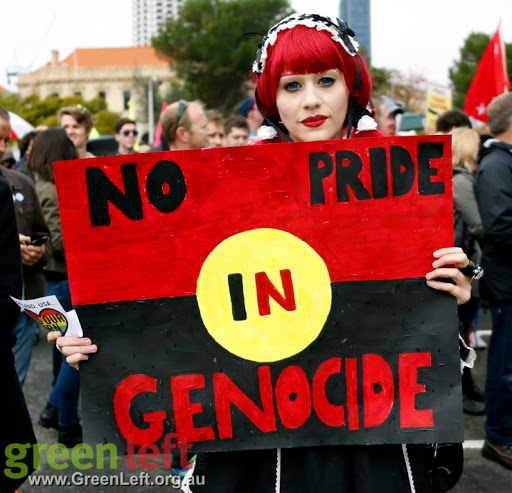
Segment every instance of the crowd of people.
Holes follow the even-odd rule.
[[[335,24],[323,16],[295,14],[276,24],[262,40],[253,68],[255,94],[241,103],[236,114],[225,118],[216,110],[206,110],[200,101],[179,100],[169,105],[160,117],[162,140],[152,151],[171,151],[268,143],[396,136],[396,117],[405,111],[402,105],[385,95],[372,94],[371,76],[351,31],[343,22]],[[478,134],[465,114],[455,110],[438,117],[438,132],[452,135],[454,214],[454,245],[436,252],[433,272],[425,273],[429,287],[454,295],[459,305],[460,333],[465,342],[475,344],[475,329],[481,304],[486,302],[492,313],[492,334],[488,350],[488,363],[485,390],[477,387],[467,366],[462,374],[463,408],[469,414],[486,414],[484,456],[512,470],[512,203],[512,92],[496,97],[488,107],[489,128]],[[8,332],[3,360],[5,395],[13,395],[22,434],[15,436],[16,425],[2,425],[2,448],[9,441],[23,443],[35,440],[21,390],[27,373],[37,329],[35,322],[15,308],[7,296],[32,298],[55,293],[66,311],[72,308],[57,197],[52,165],[55,161],[94,157],[87,149],[87,139],[93,127],[93,117],[85,107],[67,107],[58,111],[59,128],[40,129],[22,140],[22,160],[0,168],[2,211],[2,306],[9,315],[4,332]],[[389,445],[356,445],[205,454],[197,459],[196,472],[208,478],[207,486],[194,488],[194,492],[275,491],[278,482],[282,492],[335,490],[343,483],[349,491],[435,491],[435,448],[427,444],[403,446]],[[49,342],[56,343],[53,355],[53,384],[38,424],[57,429],[59,442],[71,447],[83,440],[78,413],[79,380],[78,365],[99,350],[88,338],[59,337],[59,333],[49,333]],[[135,153],[138,132],[135,120],[121,118],[115,125],[116,154]],[[10,134],[9,114],[0,106],[0,157],[5,155]],[[2,491],[13,491],[21,482],[3,480]],[[485,273],[481,280],[478,266],[481,262]]]

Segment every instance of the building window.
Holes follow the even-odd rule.
[[[76,96],[80,96],[82,95],[81,91],[74,91],[74,95]]]
[[[98,97],[99,97],[105,100],[106,98],[106,93],[105,91],[101,91],[98,93]]]

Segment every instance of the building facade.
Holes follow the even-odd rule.
[[[151,45],[151,38],[156,35],[161,24],[169,17],[177,18],[181,7],[186,0],[132,0],[132,36],[133,44],[137,46],[142,46]]]
[[[340,0],[340,16],[356,34],[355,39],[364,50],[367,58],[371,58],[371,11],[370,0]]]
[[[35,94],[41,99],[53,94],[62,97],[81,95],[85,101],[99,96],[105,99],[109,111],[125,115],[128,110],[128,101],[132,101],[137,117],[147,118],[143,113],[146,103],[141,96],[141,91],[147,91],[145,85],[150,77],[162,83],[159,88],[164,94],[175,75],[171,69],[169,60],[158,56],[152,46],[142,46],[138,47],[82,49],[77,49],[64,59],[59,61],[59,52],[53,49],[51,62],[33,72],[18,74],[18,90],[22,98]]]

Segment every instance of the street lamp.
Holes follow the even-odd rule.
[[[156,76],[149,77],[148,98],[148,120],[149,130],[149,144],[153,146],[154,134],[154,92],[153,83],[157,86],[161,83],[160,79]]]

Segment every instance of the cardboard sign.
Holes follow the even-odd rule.
[[[198,452],[348,443],[419,443],[463,441],[456,300],[426,286],[424,275],[432,269],[433,251],[453,244],[452,168],[449,136],[427,137],[361,139],[131,155],[57,163],[55,170],[72,298],[86,335],[99,345],[99,351],[81,366],[84,432],[87,442],[114,442],[121,448],[163,443],[170,435]]]

